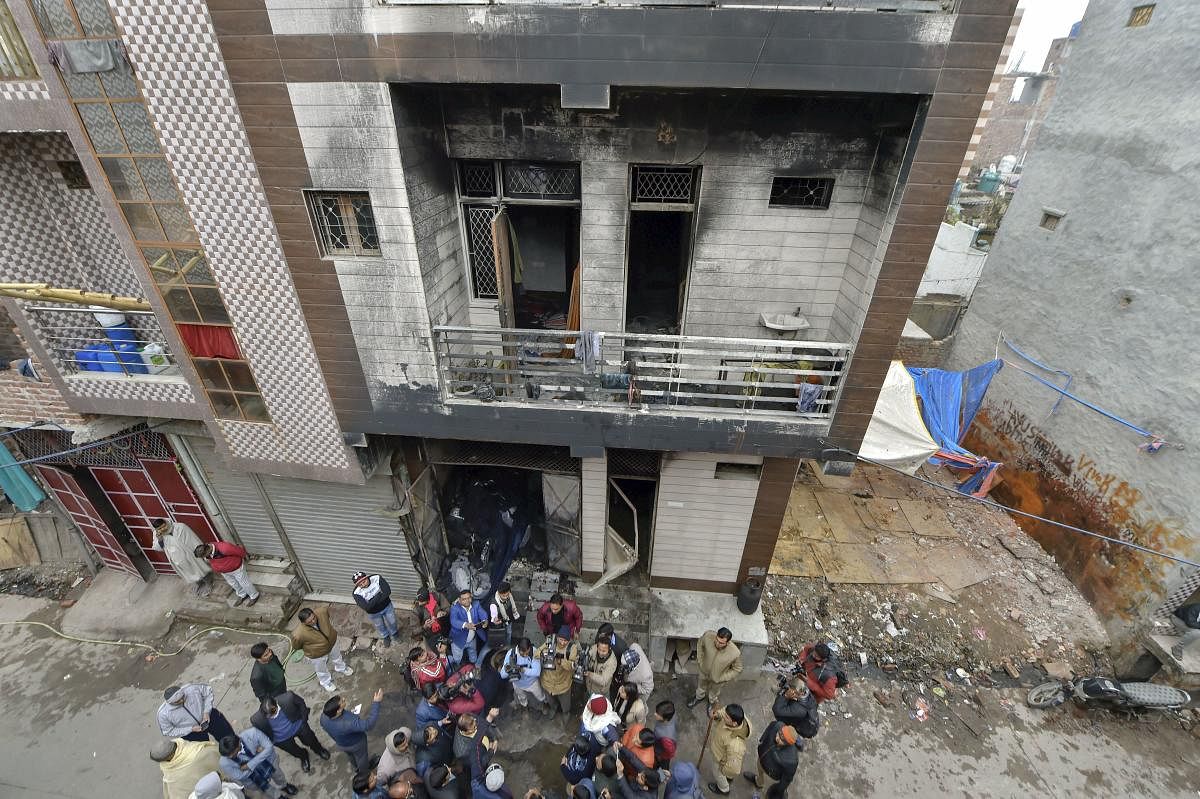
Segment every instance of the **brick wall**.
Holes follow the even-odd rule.
[[[914,338],[902,337],[897,346],[893,358],[902,361],[906,366],[915,367],[941,368],[953,343],[954,334],[939,340],[928,338]]]

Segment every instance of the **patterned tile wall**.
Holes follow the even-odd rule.
[[[346,450],[291,279],[223,63],[212,23],[201,0],[113,0],[109,2],[142,85],[147,107],[157,125],[162,143],[221,289],[244,352],[251,364],[275,424],[219,423],[233,457],[307,465],[350,472],[354,468]]]
[[[50,99],[50,95],[44,82],[37,79],[37,81],[0,81],[0,101],[13,101],[46,100]]]

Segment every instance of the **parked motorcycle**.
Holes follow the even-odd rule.
[[[1031,689],[1027,696],[1027,704],[1036,708],[1047,708],[1063,703],[1069,698],[1082,707],[1094,706],[1110,710],[1132,712],[1146,709],[1159,710],[1174,710],[1185,706],[1192,700],[1188,692],[1168,686],[1142,682],[1122,682],[1106,677],[1081,677],[1074,680],[1066,680],[1043,683]]]

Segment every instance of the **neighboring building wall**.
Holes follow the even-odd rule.
[[[1003,97],[1001,85],[1001,76],[1006,67],[1023,15],[1023,9],[1017,8],[1013,14],[1012,21],[997,60],[992,81],[988,88],[959,173],[959,178],[966,178],[977,158],[977,149],[990,122],[996,100]]]
[[[717,479],[717,463],[763,464],[759,457],[696,453],[665,453],[660,471],[651,566],[651,585],[668,588],[730,590],[736,583],[759,486],[759,480],[737,475],[729,479]]]
[[[982,273],[987,259],[987,252],[972,246],[980,228],[959,221],[954,225],[942,223],[924,275],[918,288],[918,297],[934,294],[955,295],[969,300]]]
[[[1200,311],[1194,239],[1172,231],[1190,231],[1200,198],[1200,154],[1195,133],[1200,92],[1200,66],[1192,45],[1200,33],[1200,6],[1159,1],[1149,26],[1126,28],[1130,5],[1122,0],[1091,0],[1062,85],[1002,226],[952,352],[950,367],[962,369],[992,358],[1001,332],[1032,357],[1074,375],[1071,391],[1186,448],[1139,452],[1140,436],[1067,399],[1053,412],[1058,395],[1007,366],[992,383],[984,410],[967,443],[972,450],[1005,462],[995,498],[1019,508],[1194,560],[1200,558],[1200,495],[1193,488],[1200,476],[1195,405],[1200,353],[1190,338]],[[1129,643],[1141,624],[1186,600],[1200,584],[1198,571],[1052,527],[1018,520],[1056,557],[1103,616],[1115,641]],[[1067,211],[1053,232],[1039,226],[1046,207]],[[1001,355],[1028,370],[1033,368],[1002,345]]]

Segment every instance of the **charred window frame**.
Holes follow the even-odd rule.
[[[775,176],[772,182],[768,207],[793,208],[803,208],[817,210],[827,210],[830,206],[835,179],[827,177]]]
[[[378,231],[373,210],[368,192],[346,191],[333,192],[325,191],[306,192],[306,199],[319,246],[324,257],[379,257],[381,253]]]

